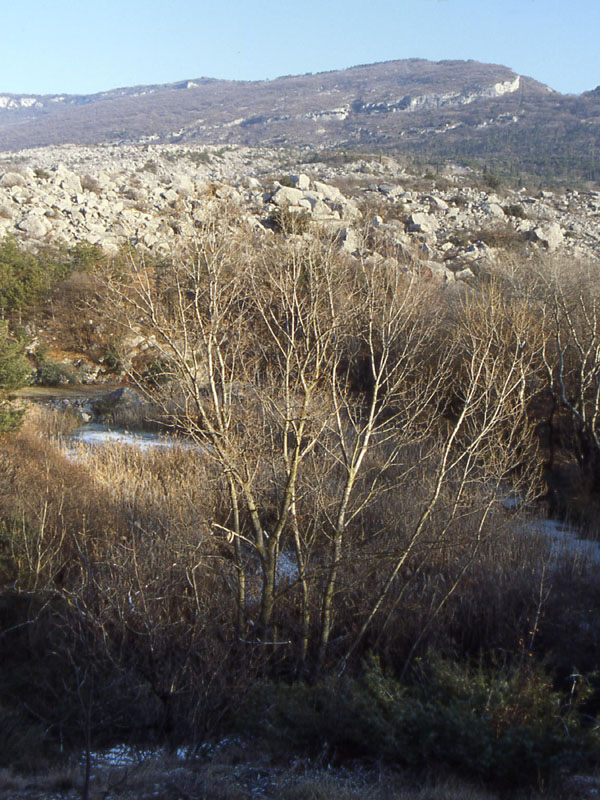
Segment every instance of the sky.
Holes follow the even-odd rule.
[[[404,58],[467,59],[502,64],[565,93],[580,93],[600,85],[600,0],[209,0],[23,0],[5,3],[1,14],[4,32],[0,63],[0,93],[85,94],[126,86],[169,82],[199,77],[227,79],[262,80],[284,75],[340,69],[360,64]]]

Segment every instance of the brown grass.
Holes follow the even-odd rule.
[[[211,800],[249,800],[254,797],[269,800],[509,800],[564,800],[571,797],[588,796],[577,792],[585,788],[595,792],[599,780],[592,776],[580,776],[550,790],[522,793],[513,791],[507,796],[457,777],[440,774],[418,775],[362,765],[346,768],[322,767],[308,761],[298,760],[285,764],[272,764],[268,757],[248,753],[234,763],[227,763],[227,747],[224,753],[207,761],[189,762],[158,752],[133,758],[127,766],[103,765],[101,760],[94,762],[89,800],[99,800],[108,796],[125,800],[142,800],[159,797],[163,800],[207,798]],[[9,769],[0,770],[0,793],[11,800],[48,800],[55,797],[67,800],[80,798],[84,775],[81,765],[56,766],[42,774],[24,775],[15,773]]]

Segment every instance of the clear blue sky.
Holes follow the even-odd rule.
[[[0,60],[0,92],[31,93],[88,93],[129,85],[167,82],[201,76],[249,80],[343,68],[358,64],[413,57],[432,59],[470,59],[503,64],[563,92],[578,93],[600,85],[600,0],[344,0],[64,0],[4,0],[2,14],[3,39]]]

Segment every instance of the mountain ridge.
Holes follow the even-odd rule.
[[[435,158],[514,158],[524,162],[567,158],[570,165],[589,172],[597,166],[595,152],[600,150],[600,92],[594,90],[578,95],[564,95],[530,77],[522,76],[506,66],[475,61],[404,59],[260,81],[232,81],[204,77],[168,83],[123,87],[89,95],[32,95],[0,94],[0,149],[6,151],[53,144],[133,144],[162,143],[268,145],[412,152]]]

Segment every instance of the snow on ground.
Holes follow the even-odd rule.
[[[538,520],[531,524],[530,528],[531,532],[541,534],[549,539],[551,543],[551,553],[553,557],[562,556],[577,557],[589,563],[600,564],[600,542],[586,539],[579,538],[579,533],[577,529],[559,521],[546,519],[547,520]]]
[[[68,442],[71,446],[75,444],[85,444],[91,446],[116,443],[128,446],[134,446],[145,450],[155,447],[167,447],[182,446],[182,442],[167,436],[145,432],[132,432],[125,430],[111,428],[100,424],[88,424],[78,429],[69,437]]]

